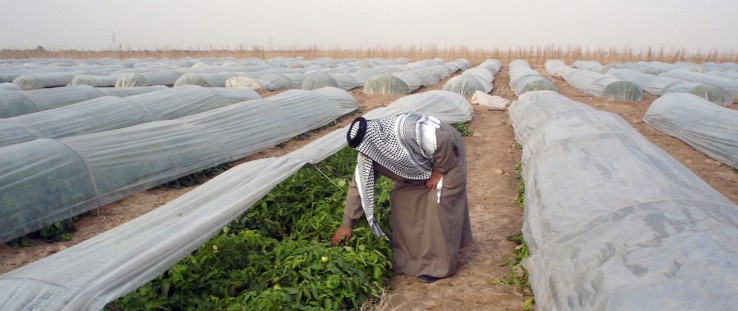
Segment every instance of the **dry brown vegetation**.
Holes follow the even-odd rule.
[[[629,48],[600,48],[592,49],[573,46],[563,47],[551,46],[510,49],[472,49],[464,47],[450,47],[440,48],[436,46],[387,47],[381,46],[359,49],[322,49],[317,47],[305,48],[294,48],[269,50],[259,46],[230,50],[137,50],[131,49],[94,51],[90,50],[46,50],[41,48],[32,50],[0,50],[0,59],[43,58],[71,58],[76,59],[99,58],[114,58],[118,59],[137,58],[229,57],[240,58],[254,57],[264,59],[275,57],[301,57],[308,59],[328,57],[337,59],[346,58],[368,59],[373,58],[407,58],[413,61],[438,57],[447,61],[460,58],[466,59],[475,65],[487,59],[499,59],[504,65],[515,59],[525,59],[532,65],[542,65],[547,59],[559,59],[567,63],[577,60],[594,60],[604,64],[609,63],[643,61],[660,61],[670,63],[683,61],[699,63],[706,62],[738,62],[738,51],[721,52],[714,50],[705,50],[687,51],[683,49],[671,50],[648,48],[644,50],[637,50]]]

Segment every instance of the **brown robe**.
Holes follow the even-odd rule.
[[[472,238],[467,200],[466,183],[466,157],[462,137],[455,129],[446,123],[442,123],[440,128],[436,129],[436,151],[433,156],[433,170],[444,174],[440,203],[437,203],[436,189],[428,190],[424,180],[411,180],[401,177],[374,161],[374,172],[396,181],[390,193],[393,259],[393,269],[410,276],[429,275],[437,277],[448,277],[455,274],[460,248],[472,243]],[[360,197],[354,177],[348,189],[342,225],[351,227],[355,221],[364,215]]]

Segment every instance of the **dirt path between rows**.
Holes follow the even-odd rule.
[[[513,202],[517,196],[514,167],[520,160],[520,151],[515,148],[512,128],[506,112],[494,111],[475,105],[475,117],[469,124],[472,135],[465,138],[468,159],[468,191],[472,228],[475,244],[463,250],[458,272],[455,276],[429,284],[420,283],[414,277],[396,276],[391,281],[392,291],[385,295],[382,310],[522,310],[523,296],[519,289],[490,284],[490,280],[504,276],[508,272],[503,265],[505,257],[512,257],[514,244],[506,239],[509,235],[520,233],[524,210]],[[534,68],[551,80],[564,95],[602,110],[618,113],[648,139],[660,146],[733,202],[738,203],[738,176],[732,168],[710,159],[682,142],[657,131],[642,121],[643,114],[655,97],[647,95],[639,102],[618,102],[593,98],[575,89],[559,78],[550,77],[542,68]],[[180,189],[155,189],[142,192],[100,208],[76,223],[78,230],[71,241],[50,244],[35,240],[36,246],[18,249],[4,245],[0,246],[0,273],[7,272],[62,250],[137,217],[170,201],[195,188],[191,187]],[[348,124],[354,116],[346,116],[334,125],[308,135],[303,140],[293,140],[243,159],[239,163],[260,158],[284,155],[337,128]],[[388,105],[402,95],[366,95],[359,89],[351,92],[363,112]],[[492,94],[512,100],[517,99],[510,89],[508,72],[506,65],[496,77]],[[447,79],[429,87],[421,88],[418,92],[441,88]],[[277,92],[265,92],[262,96],[269,97]]]

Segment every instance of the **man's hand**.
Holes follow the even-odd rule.
[[[432,171],[430,178],[426,181],[426,186],[428,190],[434,190],[436,187],[439,181],[442,179],[443,175],[442,173],[434,171]]]
[[[347,245],[352,235],[352,227],[340,226],[336,231],[331,239],[331,245],[334,246],[338,244],[342,239],[346,241],[345,242]]]

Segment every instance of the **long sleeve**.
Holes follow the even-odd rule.
[[[361,199],[354,175],[352,178],[348,188],[347,196],[345,202],[344,212],[343,217],[342,226],[352,227],[355,222],[364,215],[363,208],[362,209]]]

